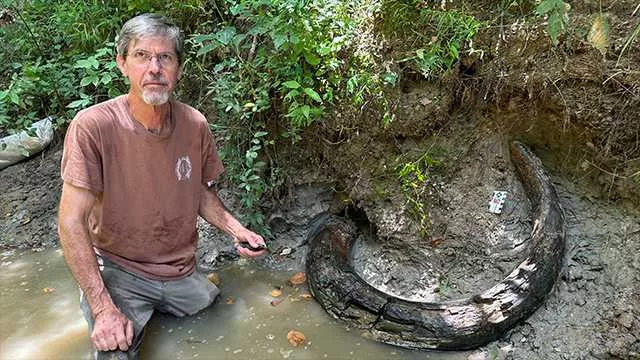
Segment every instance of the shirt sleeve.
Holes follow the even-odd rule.
[[[202,145],[203,143],[202,152],[202,184],[205,185],[212,181],[216,181],[220,175],[224,172],[224,167],[218,154],[213,136],[206,122],[204,122],[202,133],[203,138]]]
[[[62,178],[66,183],[98,193],[103,191],[102,157],[100,151],[99,133],[96,127],[91,125],[96,123],[89,118],[83,118],[80,113],[71,123],[65,135],[63,155],[61,162],[61,174]]]

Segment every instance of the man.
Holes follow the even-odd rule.
[[[180,76],[183,44],[179,29],[162,17],[145,13],[130,20],[122,27],[117,44],[117,66],[130,83],[129,93],[80,111],[70,125],[65,140],[61,171],[64,181],[59,212],[59,234],[66,261],[81,290],[81,307],[89,324],[93,344],[98,351],[97,358],[134,358],[138,356],[145,326],[155,309],[181,316],[195,313],[210,305],[220,291],[196,270],[195,255],[197,240],[196,220],[198,215],[231,236],[240,255],[255,257],[265,253],[263,238],[243,226],[228,212],[210,185],[224,171],[205,117],[195,109],[172,98],[171,94]]]

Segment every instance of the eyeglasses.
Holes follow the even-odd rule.
[[[175,68],[178,64],[178,60],[176,54],[169,52],[165,52],[156,54],[143,50],[139,49],[134,51],[131,55],[132,60],[136,65],[143,66],[148,66],[151,62],[154,57],[156,58],[161,66],[167,68]]]

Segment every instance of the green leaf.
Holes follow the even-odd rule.
[[[237,32],[234,26],[228,26],[222,30],[217,33],[216,34],[216,39],[221,43],[224,45],[229,45],[232,41]]]
[[[257,138],[265,136],[269,133],[264,131],[263,131],[259,131],[255,133],[254,136],[255,137]]]
[[[110,83],[112,79],[112,78],[111,74],[105,73],[100,80],[100,82],[104,85],[106,85]]]
[[[199,44],[204,42],[207,41],[215,39],[215,34],[205,34],[201,35],[193,36],[192,39],[195,43]]]
[[[275,33],[276,34],[271,34],[271,39],[276,50],[280,49],[281,46],[289,41],[288,35],[287,34],[283,34]]]
[[[536,11],[536,13],[540,15],[544,15],[552,11],[563,11],[564,7],[565,6],[563,1],[561,0],[544,0],[537,6]]]
[[[558,40],[559,35],[561,34],[564,28],[564,24],[561,15],[554,13],[549,16],[547,30],[552,40],[553,46],[558,45],[559,41]]]
[[[76,68],[82,68],[87,69],[91,68],[91,66],[90,62],[86,59],[77,60],[74,66]]]
[[[347,89],[348,93],[352,93],[354,92],[356,87],[357,87],[357,77],[355,74],[354,76],[350,78],[347,82]]]
[[[303,53],[306,62],[313,66],[317,66],[320,63],[321,59],[316,55],[306,50]]]
[[[317,102],[322,103],[322,100],[319,94],[314,90],[310,88],[304,88],[303,90],[305,94]]]
[[[322,46],[317,49],[318,54],[322,56],[325,56],[331,53],[331,48],[327,46]]]
[[[291,89],[296,89],[301,87],[301,86],[298,82],[294,80],[289,80],[291,81],[287,81],[282,84],[284,86]]]
[[[99,68],[99,64],[98,60],[94,57],[90,57],[88,60],[90,64],[90,65],[93,69],[97,69]]]
[[[285,95],[284,100],[289,101],[293,101],[296,96],[300,95],[300,92],[294,89],[292,90],[291,90]]]
[[[90,84],[91,84],[92,80],[92,76],[88,76],[81,79],[80,86],[84,87]]]
[[[78,99],[80,100],[76,100],[70,103],[65,107],[70,108],[76,108],[83,107],[89,104],[91,100],[87,99]]]
[[[238,34],[233,37],[232,42],[235,47],[239,47],[241,42],[247,37],[246,34]]]
[[[257,156],[258,155],[257,152],[251,151],[247,151],[246,156],[247,159],[255,159]]]
[[[196,55],[198,56],[203,55],[214,50],[220,46],[220,44],[219,43],[215,43],[213,44],[209,44],[204,46],[198,50]]]
[[[449,44],[449,49],[451,57],[453,57],[455,61],[456,60],[459,58],[459,49],[454,45],[456,44]]]
[[[394,72],[388,72],[383,75],[383,81],[387,84],[392,85],[390,86],[395,86],[397,82],[398,78],[397,74]]]
[[[15,92],[10,92],[9,95],[11,102],[15,104],[15,105],[21,105],[21,102],[18,96]]]
[[[310,115],[311,108],[307,105],[304,105],[299,108],[302,113],[303,114],[305,118],[309,119]]]

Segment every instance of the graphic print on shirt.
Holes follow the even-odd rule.
[[[182,156],[178,158],[175,169],[177,178],[178,181],[189,180],[191,176],[192,168],[192,164],[189,156],[187,154],[186,156]]]

